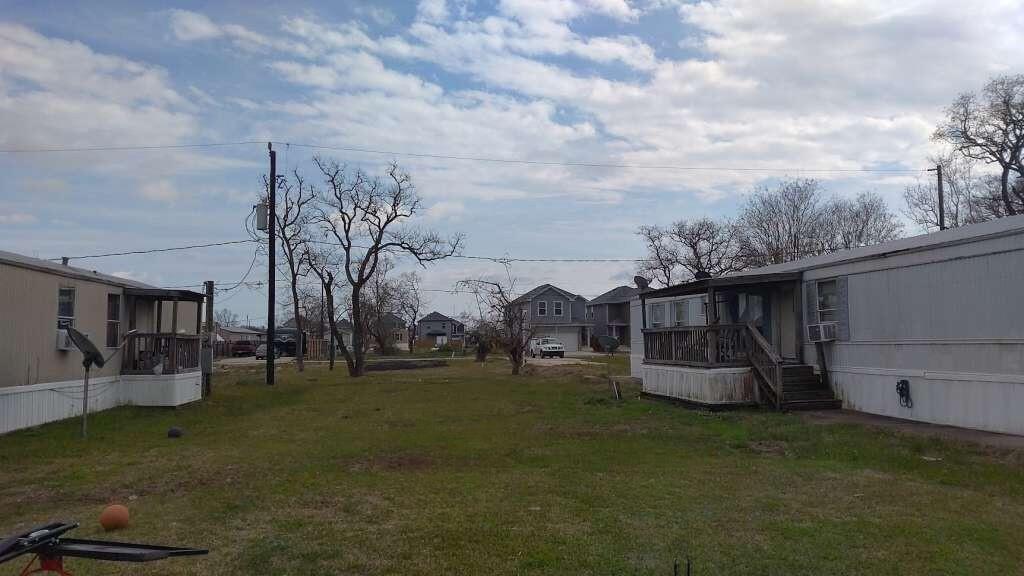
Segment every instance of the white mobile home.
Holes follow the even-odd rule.
[[[90,375],[90,412],[125,404],[175,406],[201,398],[200,347],[200,319],[203,294],[182,290],[166,290],[106,274],[0,251],[0,316],[3,320],[3,333],[0,339],[0,434],[81,414],[83,383],[82,354],[66,339],[64,327],[71,325],[88,336],[110,360],[102,369],[94,369]]]
[[[1024,258],[1024,215],[771,266],[642,293],[632,304],[634,317],[644,317],[633,331],[632,374],[643,379],[645,392],[710,406],[768,403],[784,408],[818,408],[841,404],[844,408],[908,419],[1024,435]]]

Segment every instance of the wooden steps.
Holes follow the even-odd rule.
[[[837,399],[832,390],[822,383],[819,375],[815,374],[812,365],[782,365],[783,390],[782,409],[791,411],[800,410],[812,410],[837,409],[841,407],[841,400]]]

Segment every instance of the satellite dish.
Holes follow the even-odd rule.
[[[703,280],[712,278],[712,276],[709,272],[702,270],[698,270],[694,275],[695,280]]]
[[[101,352],[87,336],[71,326],[67,326],[66,329],[70,338],[74,344],[83,354],[83,365],[87,370],[93,366],[100,368],[104,366],[105,360]]]
[[[638,288],[642,290],[646,290],[649,286],[649,281],[645,278],[639,275],[634,277],[634,282],[638,287]]]

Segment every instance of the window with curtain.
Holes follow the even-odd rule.
[[[59,288],[58,299],[57,324],[57,329],[64,329],[70,326],[74,327],[76,291],[74,287],[63,287]]]
[[[837,281],[834,279],[821,281],[817,282],[817,302],[818,322],[822,323],[827,322],[833,322],[837,320],[837,309],[838,305],[837,290]]]
[[[120,294],[108,294],[107,301],[106,343],[106,347],[115,348],[120,345],[119,339],[120,333]]]

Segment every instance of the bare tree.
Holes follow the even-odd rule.
[[[399,276],[396,286],[398,293],[398,315],[405,321],[408,331],[408,349],[410,353],[414,350],[415,341],[418,337],[418,322],[421,311],[428,304],[421,289],[419,274],[415,272],[406,272]]]
[[[483,336],[489,339],[506,352],[512,364],[512,375],[519,375],[524,364],[529,344],[534,332],[530,325],[525,306],[516,302],[513,294],[514,280],[509,280],[508,284],[484,279],[469,279],[460,281],[457,285],[471,291],[476,297],[482,315],[477,325],[477,330],[483,331]]]
[[[423,231],[409,225],[408,221],[420,211],[421,204],[410,176],[392,162],[384,178],[370,178],[360,170],[350,171],[333,161],[316,157],[314,161],[326,182],[326,190],[318,197],[316,222],[324,237],[338,244],[341,258],[340,271],[350,290],[353,331],[352,354],[346,358],[351,376],[363,376],[365,367],[366,324],[363,318],[363,290],[372,279],[382,258],[404,254],[412,256],[421,265],[451,256],[460,249],[463,239],[459,233],[446,239],[432,231]]]
[[[822,248],[824,252],[830,252],[881,243],[898,238],[902,231],[902,225],[895,215],[889,209],[883,198],[878,194],[870,192],[863,192],[853,198],[834,197],[825,204],[821,226]]]
[[[758,188],[746,199],[737,222],[740,227],[740,251],[746,263],[753,267],[780,263],[820,253],[822,244],[822,225],[824,210],[821,184],[815,179],[793,179],[782,182],[774,189],[764,186]]]
[[[222,308],[215,311],[214,318],[215,322],[218,326],[227,327],[233,327],[239,325],[239,315],[227,308]]]
[[[680,266],[692,277],[705,273],[715,277],[742,270],[746,267],[739,253],[738,235],[734,224],[728,220],[716,221],[706,217],[694,220],[682,220],[675,222],[669,232],[670,238],[676,243]]]
[[[307,274],[308,268],[305,258],[306,251],[304,247],[307,240],[308,226],[311,221],[311,204],[315,196],[312,186],[307,184],[296,169],[290,179],[284,175],[279,175],[277,179],[277,207],[275,215],[276,232],[284,257],[284,263],[290,286],[290,295],[296,334],[296,366],[300,372],[304,370],[304,344],[303,319],[300,308],[301,304],[298,285],[299,279]],[[269,190],[268,178],[264,176],[264,186]]]
[[[984,86],[980,94],[968,93],[960,95],[946,111],[946,116],[941,122],[933,135],[934,139],[950,144],[955,152],[967,158],[998,166],[999,170],[998,188],[1005,215],[1014,215],[1024,210],[1024,187],[1014,187],[1011,175],[1015,172],[1018,177],[1024,177],[1024,74],[999,76],[993,78]]]
[[[641,237],[646,245],[648,255],[639,263],[637,273],[642,276],[651,278],[663,286],[670,286],[680,278],[681,257],[678,251],[678,246],[673,242],[669,231],[656,225],[643,225],[637,230],[637,235]]]
[[[949,152],[928,158],[930,162],[942,167],[944,190],[944,213],[946,227],[954,228],[995,218],[1002,212],[1002,200],[997,190],[995,194],[997,213],[993,213],[992,192],[989,185],[990,180],[975,173],[975,161],[954,152]],[[905,215],[919,226],[927,230],[937,230],[939,226],[938,193],[936,180],[930,177],[906,187],[904,191]]]
[[[401,318],[394,312],[400,308],[400,298],[398,282],[390,276],[394,266],[393,260],[386,256],[381,258],[375,271],[365,288],[365,294],[361,301],[362,309],[360,316],[365,324],[366,332],[373,338],[382,354],[391,355],[395,353],[395,338],[396,320]],[[407,330],[403,320],[401,328]]]
[[[339,307],[336,301],[335,292],[338,287],[337,283],[343,258],[336,247],[326,243],[318,243],[305,245],[305,257],[310,269],[318,278],[322,287],[325,300],[325,309],[328,326],[336,347],[340,349],[350,369],[355,363],[353,355],[348,348],[339,329]],[[333,371],[335,358],[333,347],[329,352],[329,369]]]

